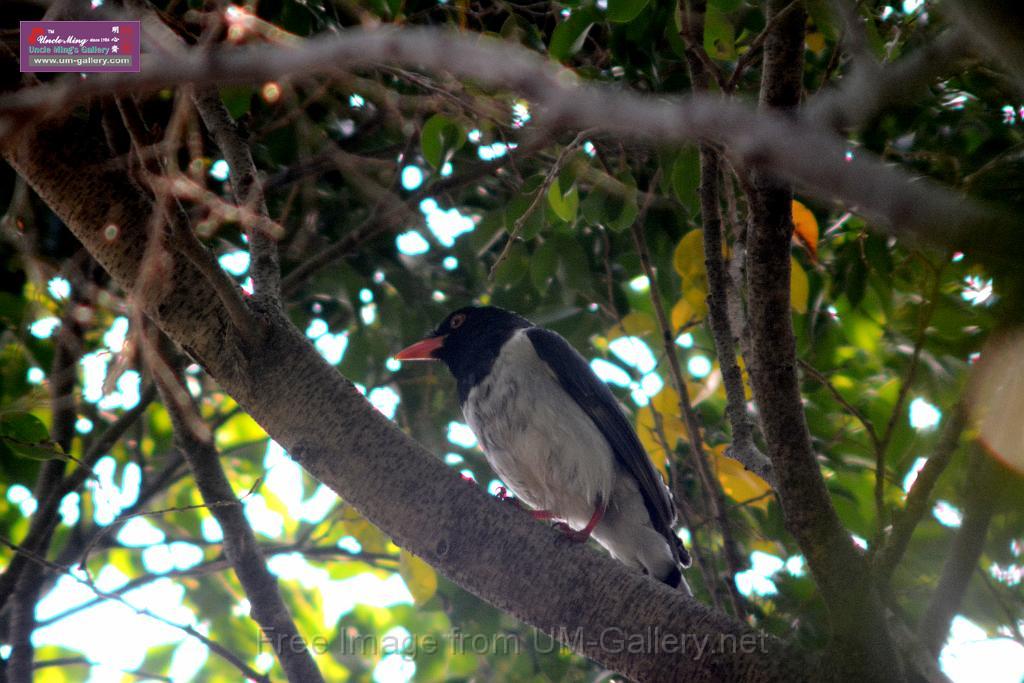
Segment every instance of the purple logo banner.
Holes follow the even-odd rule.
[[[140,72],[140,21],[21,21],[20,26],[20,72]]]

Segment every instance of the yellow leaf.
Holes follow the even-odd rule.
[[[771,496],[765,496],[771,489],[769,485],[756,475],[748,471],[737,461],[724,455],[725,444],[712,448],[715,468],[724,492],[735,502],[742,503],[759,497],[758,501],[749,504],[765,509],[771,501]]]
[[[703,232],[699,230],[693,230],[685,235],[676,246],[673,255],[673,264],[677,273],[685,280],[702,275],[706,278],[705,257],[703,243]]]
[[[402,549],[400,554],[399,565],[399,572],[417,605],[421,605],[431,599],[436,592],[438,583],[435,570],[428,564],[419,558]]]
[[[809,296],[809,281],[806,273],[795,258],[791,257],[791,307],[797,312],[803,314],[807,312]]]
[[[814,214],[800,201],[792,200],[792,219],[794,227],[793,237],[809,252],[813,260],[817,262],[817,247],[819,236],[819,226]]]
[[[693,307],[685,297],[678,299],[671,312],[671,325],[674,333],[679,331],[687,325],[694,321],[698,320]]]
[[[650,427],[643,427],[638,423],[637,428],[638,436],[643,447],[655,468],[667,482],[667,462],[669,455],[657,434]],[[650,413],[649,407],[641,409]]]
[[[825,36],[820,31],[816,31],[807,34],[805,38],[805,43],[807,48],[814,53],[819,56],[824,52],[826,45]]]
[[[374,525],[352,508],[347,507],[342,516],[346,532],[357,540],[364,551],[371,553],[386,553],[389,539]]]
[[[676,417],[678,420],[678,414],[680,410],[679,401],[679,395],[672,386],[666,386],[651,399],[651,404],[656,411],[663,416]]]
[[[227,448],[241,444],[253,442],[267,437],[265,431],[257,424],[253,418],[244,413],[238,413],[227,421],[217,430],[215,438],[216,444],[219,448]]]
[[[707,298],[708,284],[706,274],[702,273],[692,278],[685,278],[683,282],[683,296],[690,305],[692,309],[692,315],[698,320],[702,320],[708,315]]]
[[[666,463],[678,442],[687,438],[685,425],[678,415],[679,409],[679,395],[670,387],[666,386],[652,400],[651,405],[642,408],[637,412],[636,429],[641,442],[656,468],[668,482]]]
[[[620,322],[613,326],[608,335],[609,340],[624,336],[634,336],[642,338],[652,338],[656,336],[657,326],[655,321],[651,315],[643,312],[632,312],[625,316]]]

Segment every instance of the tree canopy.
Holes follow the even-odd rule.
[[[241,5],[201,0],[22,2],[5,3],[0,98],[0,235],[0,678],[27,680],[485,680],[967,680],[985,667],[1009,680],[1024,674],[1021,474],[1024,468],[1024,247],[1021,238],[1024,69],[1018,19],[1010,2],[764,0],[573,0],[535,3],[265,0]],[[454,383],[443,367],[403,365],[392,356],[465,304],[498,304],[564,335],[613,389],[677,502],[681,535],[693,554],[690,601],[493,499],[502,489],[460,414]],[[139,74],[19,74],[17,20],[141,19],[143,62]],[[986,656],[959,650],[965,638],[987,639]]]

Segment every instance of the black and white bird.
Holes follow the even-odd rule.
[[[673,530],[676,514],[671,494],[650,460],[631,425],[610,389],[596,376],[587,362],[563,337],[507,310],[489,306],[463,308],[450,314],[429,336],[395,355],[398,360],[442,360],[457,380],[459,399],[466,421],[476,436],[493,470],[516,496],[532,508],[535,518],[561,520],[572,538],[582,541],[592,536],[617,559],[668,584],[690,592],[681,570],[690,564],[689,554]]]

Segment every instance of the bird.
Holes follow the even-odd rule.
[[[441,360],[455,378],[462,412],[494,472],[537,519],[555,520],[571,539],[582,542],[592,537],[622,563],[693,595],[681,571],[690,565],[690,556],[674,529],[677,511],[670,491],[653,465],[614,394],[596,375],[586,360],[558,333],[535,325],[516,313],[494,306],[468,306],[452,312],[423,339],[395,354],[399,361]]]

